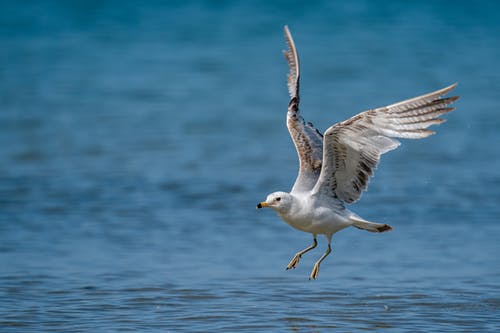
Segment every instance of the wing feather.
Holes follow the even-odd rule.
[[[456,83],[443,89],[387,106],[363,112],[347,120],[331,126],[324,134],[323,163],[319,178],[312,193],[319,193],[334,197],[346,203],[352,203],[358,200],[363,192],[368,186],[369,180],[380,160],[381,155],[398,147],[400,143],[396,138],[420,139],[435,133],[427,127],[446,121],[439,117],[453,110],[449,105],[458,99],[458,96],[443,98],[441,97],[456,87]]]
[[[284,29],[286,42],[289,49],[283,51],[286,60],[289,66],[288,81],[288,88],[290,99],[287,115],[287,126],[297,151],[299,159],[299,173],[291,192],[309,191],[314,187],[320,174],[322,161],[323,140],[322,135],[311,123],[306,123],[300,114],[299,109],[299,104],[300,100],[299,93],[300,66],[298,56],[293,38],[287,26]]]

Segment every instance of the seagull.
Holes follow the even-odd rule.
[[[296,267],[304,254],[317,246],[317,235],[324,235],[328,243],[326,251],[315,263],[309,278],[315,280],[318,276],[321,262],[332,252],[331,240],[334,233],[351,226],[376,233],[386,232],[393,229],[390,225],[367,221],[348,209],[345,205],[355,203],[367,188],[369,180],[379,162],[381,155],[397,148],[401,143],[395,138],[414,139],[425,138],[435,133],[427,127],[446,121],[439,117],[453,110],[449,105],[457,100],[460,96],[442,97],[456,87],[456,83],[440,90],[382,107],[362,112],[346,120],[333,125],[323,134],[310,123],[304,120],[299,111],[299,86],[300,72],[299,59],[290,30],[285,25],[284,32],[288,49],[283,52],[289,67],[288,80],[288,89],[290,97],[287,114],[287,127],[294,143],[299,159],[299,170],[297,179],[289,193],[280,191],[269,194],[265,200],[257,205],[258,209],[265,207],[271,208],[289,225],[301,231],[312,234],[313,240],[311,245],[295,254],[287,266],[287,270]]]

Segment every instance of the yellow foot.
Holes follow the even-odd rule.
[[[286,268],[286,270],[293,269],[297,267],[295,266],[299,263],[301,256],[298,252],[292,259]]]
[[[311,281],[311,279],[315,280],[317,277],[319,273],[319,263],[315,263],[315,264],[309,278]]]

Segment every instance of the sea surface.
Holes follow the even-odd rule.
[[[500,1],[263,1],[0,1],[0,332],[500,332]],[[318,280],[308,281],[310,270],[327,246],[322,236],[317,249],[305,254],[296,270],[284,270],[293,254],[311,244],[311,236],[288,227],[272,210],[255,210],[255,205],[273,191],[290,189],[297,173],[297,156],[284,123],[288,100],[283,25],[289,24],[302,59],[301,108],[304,117],[322,130],[357,113],[459,83],[454,93],[462,96],[435,135],[423,140],[405,140],[400,148],[385,155],[362,200],[349,208],[369,220],[393,225],[393,232],[376,235],[350,227],[333,236],[333,253],[323,262]]]

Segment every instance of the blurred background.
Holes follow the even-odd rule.
[[[500,133],[499,94],[500,86],[500,4],[494,1],[204,1],[0,1],[0,330],[5,331],[247,331],[319,332],[327,329],[444,332],[500,330],[500,224]],[[297,156],[285,125],[287,96],[283,28],[288,23],[301,57],[301,109],[305,118],[321,130],[356,113],[459,83],[453,94],[461,95],[445,124],[434,128],[438,134],[422,141],[405,141],[399,149],[384,156],[367,193],[351,208],[366,219],[393,225],[392,233],[375,235],[352,228],[334,235],[332,255],[324,262],[317,282],[308,281],[309,272],[327,245],[322,237],[316,250],[305,255],[296,271],[283,270],[293,254],[311,243],[310,235],[291,229],[271,211],[255,211],[255,205],[274,190],[290,190],[298,169]]]

